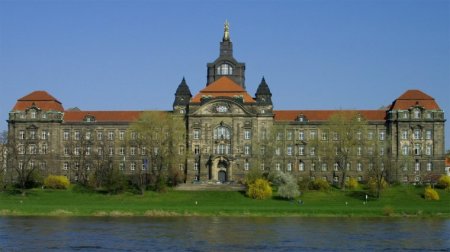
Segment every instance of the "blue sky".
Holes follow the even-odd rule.
[[[224,20],[229,19],[235,59],[246,63],[246,87],[252,96],[263,75],[272,90],[275,109],[375,109],[389,104],[408,89],[419,89],[434,97],[449,118],[450,101],[450,1],[422,0],[372,1],[368,0],[352,1],[182,1],[110,1],[106,0],[92,1],[83,0],[73,1],[16,1],[0,0],[0,117],[4,119],[0,124],[0,129],[5,129],[8,113],[17,99],[35,90],[46,90],[61,101],[65,108],[76,107],[86,110],[137,110],[150,109],[171,110],[175,89],[184,76],[194,95],[206,84],[206,63],[215,60],[218,55]],[[446,124],[446,135],[450,137],[450,123]],[[450,141],[447,136],[446,148],[450,150]]]

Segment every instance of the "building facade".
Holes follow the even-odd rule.
[[[332,141],[331,133],[324,130],[326,123],[334,114],[343,112],[355,114],[367,121],[368,127],[363,138],[376,143],[375,147],[366,146],[356,149],[346,168],[346,179],[352,177],[364,182],[373,164],[363,157],[374,152],[384,157],[390,170],[390,179],[402,182],[425,182],[445,172],[444,113],[432,97],[418,90],[408,90],[384,109],[372,110],[274,110],[271,91],[266,81],[263,77],[253,96],[248,93],[245,83],[245,64],[237,61],[233,54],[233,45],[230,38],[228,24],[226,23],[218,59],[207,64],[207,85],[196,94],[192,94],[184,78],[176,89],[172,113],[183,119],[186,125],[186,143],[183,149],[190,153],[179,168],[186,182],[201,181],[240,182],[251,169],[260,169],[264,171],[277,170],[293,174],[300,179],[313,179],[322,178],[331,182],[338,181],[342,175],[333,162],[324,161],[313,142]],[[77,179],[75,171],[85,166],[95,166],[92,162],[106,155],[109,163],[126,173],[130,174],[144,167],[142,156],[143,151],[124,144],[129,125],[137,120],[143,111],[96,111],[64,110],[62,103],[45,91],[35,91],[19,99],[9,114],[8,125],[9,136],[21,146],[17,151],[18,161],[9,165],[23,168],[39,166],[40,171],[45,174],[61,174],[69,176],[73,180]],[[21,158],[27,153],[32,153],[34,158]]]

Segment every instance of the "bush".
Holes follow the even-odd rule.
[[[442,175],[439,179],[437,185],[438,187],[444,189],[448,189],[446,190],[450,189],[450,176],[444,175]]]
[[[250,184],[247,192],[247,196],[254,199],[266,199],[271,197],[272,195],[272,189],[268,181],[264,179],[256,179],[254,183]]]
[[[388,187],[388,184],[384,178],[381,178],[380,184],[380,188],[378,188],[378,183],[376,178],[370,177],[366,185],[370,195],[374,196],[378,198],[380,197],[380,192]]]
[[[263,174],[260,169],[250,169],[250,171],[246,174],[245,178],[245,182],[244,182],[247,186],[253,183],[258,179],[263,178]]]
[[[357,189],[359,186],[359,184],[357,180],[353,178],[350,178],[349,180],[345,182],[345,187],[349,189]]]
[[[315,190],[326,191],[330,189],[330,185],[327,181],[322,179],[320,179],[313,181],[310,185],[310,189]]]
[[[293,176],[289,174],[285,174],[284,179],[284,183],[279,186],[278,189],[278,196],[284,198],[288,199],[292,199],[299,196],[300,194],[297,183]]]
[[[435,190],[429,186],[428,186],[425,188],[424,197],[426,200],[438,200],[440,199],[439,195],[436,190]]]
[[[69,187],[70,183],[67,177],[66,176],[62,176],[50,175],[44,180],[44,185],[46,188],[59,189],[66,189]]]

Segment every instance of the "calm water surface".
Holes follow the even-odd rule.
[[[450,219],[371,219],[327,218],[254,218],[194,217],[148,218],[52,218],[20,217],[0,217],[0,251],[230,251],[347,251],[450,251]]]

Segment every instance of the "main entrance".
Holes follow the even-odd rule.
[[[214,181],[218,181],[222,183],[227,182],[230,180],[231,175],[231,171],[230,162],[224,157],[216,157],[211,161],[210,172],[210,177],[209,179]]]

